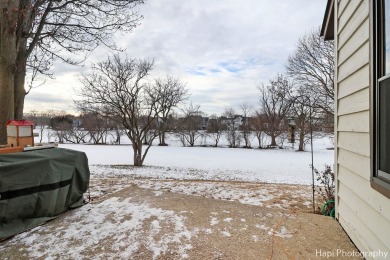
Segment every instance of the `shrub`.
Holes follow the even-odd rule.
[[[321,210],[323,214],[328,216],[331,215],[331,214],[334,209],[335,204],[330,202],[330,201],[334,201],[335,197],[335,176],[331,166],[327,165],[325,165],[325,169],[321,172],[320,173],[317,169],[313,169],[317,177],[317,181],[321,182],[320,183],[320,187],[319,185],[317,192],[322,196],[326,203],[329,202],[323,208],[322,210]]]

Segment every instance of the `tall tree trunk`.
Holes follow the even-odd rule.
[[[165,132],[163,129],[163,132],[161,134],[161,143],[159,143],[163,146],[166,146],[167,144],[165,142]]]
[[[304,126],[300,128],[299,141],[299,146],[298,151],[304,151],[304,141],[305,131]]]
[[[262,148],[262,141],[261,136],[262,138],[261,133],[262,132],[258,133],[260,132],[256,132],[256,135],[258,142],[259,145],[258,148]]]
[[[7,144],[7,133],[5,123],[10,119],[14,119],[14,85],[13,76],[12,69],[13,71],[12,64],[7,54],[5,56],[3,51],[1,51],[0,64],[0,108],[0,144]],[[2,41],[0,49],[3,50],[6,44]]]
[[[306,120],[306,115],[303,113],[302,113],[298,116],[298,120],[296,120],[300,123],[298,123],[299,129],[299,144],[298,151],[304,151],[305,145],[304,146],[305,139],[306,127],[305,118]]]
[[[24,103],[27,93],[25,89],[25,80],[27,68],[27,60],[30,54],[27,49],[27,38],[24,34],[30,31],[33,25],[33,16],[32,12],[34,12],[31,6],[34,1],[30,0],[26,0],[22,1],[15,1],[20,3],[19,12],[26,12],[21,17],[19,13],[19,30],[22,31],[17,40],[17,45],[15,48],[17,51],[16,63],[16,67],[14,83],[14,115],[16,119],[23,119]]]
[[[166,132],[164,127],[160,127],[159,132],[159,144],[157,145],[162,146],[167,146],[167,144],[165,142],[165,132]]]
[[[147,143],[147,133],[145,133],[145,135],[144,135],[142,140],[144,141],[142,143],[146,145]]]
[[[270,134],[271,138],[271,146],[276,146],[276,138],[275,133],[273,130]]]
[[[1,1],[0,4],[0,80],[0,144],[7,144],[7,137],[5,123],[10,119],[14,119],[14,76],[15,72],[16,50],[15,48],[16,44],[16,39],[14,35],[14,14],[11,10],[17,9],[18,5],[17,1]]]
[[[133,144],[134,157],[134,166],[141,166],[143,165],[142,154],[142,144],[140,139],[138,143],[139,144]]]
[[[27,38],[19,39],[19,46],[17,55],[16,60],[16,68],[14,82],[14,115],[15,119],[23,119],[24,101],[26,93],[25,88],[26,65],[27,61],[26,44],[27,46]]]

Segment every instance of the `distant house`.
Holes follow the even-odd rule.
[[[337,182],[336,187],[336,218],[359,249],[363,252],[375,251],[390,252],[390,40],[390,0],[328,0],[322,31],[324,39],[335,39],[335,121],[335,170]],[[366,258],[373,258],[369,254]]]
[[[74,117],[73,120],[73,127],[80,128],[81,128],[83,124],[83,120],[82,117],[78,116],[76,117]]]
[[[179,119],[181,127],[183,127],[187,129],[196,130],[206,130],[209,124],[209,119],[208,117],[204,117],[200,115],[188,115],[190,116],[180,117]]]
[[[201,124],[200,129],[205,130],[207,129],[209,122],[209,117],[203,117],[202,115],[201,120]]]
[[[223,117],[222,120],[223,124],[225,124],[228,130],[229,129],[239,130],[241,126],[243,123],[243,117],[240,115],[234,115],[234,117],[228,118]]]

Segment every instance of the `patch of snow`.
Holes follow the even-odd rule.
[[[253,238],[254,242],[258,242],[259,240],[258,236],[254,235],[252,235],[252,240]]]
[[[217,218],[213,217],[211,217],[210,225],[212,226],[218,224],[219,222]]]
[[[248,226],[249,225],[245,225],[244,227],[239,230],[243,231],[247,230]]]
[[[61,221],[67,222],[67,228],[59,231],[54,235],[48,226],[41,226],[16,236],[10,243],[17,243],[26,246],[30,258],[44,258],[48,259],[59,258],[81,259],[85,257],[84,252],[92,251],[95,259],[119,258],[128,259],[139,249],[141,243],[152,252],[154,259],[167,251],[169,246],[181,245],[177,252],[185,257],[187,249],[191,249],[190,238],[198,232],[196,230],[190,231],[184,225],[184,217],[172,211],[149,207],[146,203],[140,204],[134,203],[127,199],[122,199],[114,197],[97,204],[89,204],[66,215]],[[169,225],[175,228],[174,232],[167,232],[166,228],[162,231],[162,225]],[[144,224],[152,218],[149,229],[145,229]],[[105,243],[110,240],[110,244]]]
[[[260,225],[261,224],[256,224],[255,227],[260,229],[267,230],[270,228],[262,224]]]
[[[197,182],[192,182],[177,180],[133,179],[132,179],[128,181],[136,184],[140,187],[155,190],[168,190],[172,192],[195,196],[200,196],[217,199],[233,201],[237,201],[243,204],[255,205],[260,206],[264,206],[264,202],[274,201],[265,207],[271,208],[288,209],[292,207],[306,207],[308,200],[310,204],[311,195],[309,186],[290,186],[289,189],[280,190],[280,186],[275,184],[236,183],[232,184],[228,182],[211,182],[207,181]],[[276,201],[280,197],[296,198],[289,200],[282,199],[278,201],[283,202],[283,204],[281,204]],[[300,202],[301,203],[296,204],[298,197]],[[302,200],[306,203],[303,206]],[[152,171],[152,167],[149,167],[150,171]]]
[[[154,195],[156,196],[160,196],[164,193],[161,191],[153,191]]]
[[[228,231],[224,230],[225,231],[221,231],[222,235],[225,237],[231,237],[232,236]]]
[[[212,234],[213,233],[212,229],[208,228],[207,228],[203,231],[207,234]]]
[[[268,235],[273,235],[284,238],[291,238],[293,235],[290,233],[288,231],[283,225],[280,230],[281,231],[275,231],[272,229],[270,229],[269,233],[268,231]]]

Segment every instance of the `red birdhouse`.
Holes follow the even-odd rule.
[[[23,147],[30,146],[34,146],[33,128],[33,124],[31,121],[23,120],[10,120],[6,123],[7,129],[7,143],[9,147],[16,147],[20,146]]]

